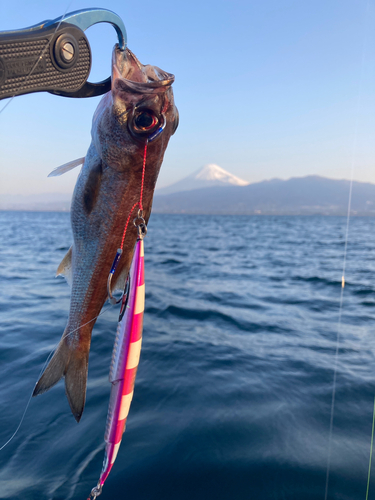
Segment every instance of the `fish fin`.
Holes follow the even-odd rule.
[[[83,354],[78,351],[74,351],[71,355],[65,375],[65,385],[66,395],[72,412],[77,422],[79,422],[81,418],[84,409],[86,396],[86,389],[88,369],[88,352]]]
[[[68,364],[70,359],[71,351],[63,339],[59,344],[52,358],[39,379],[34,389],[33,393],[33,397],[43,393],[47,391],[57,383],[64,375]]]
[[[125,267],[117,277],[112,286],[112,291],[119,291],[123,292],[128,274],[129,274],[129,270]]]
[[[70,248],[60,263],[56,272],[56,276],[60,276],[58,275],[64,276],[67,282],[71,287],[72,283],[72,247],[70,247]]]
[[[59,176],[83,164],[84,164],[85,158],[86,157],[81,157],[83,158],[80,158],[64,164],[54,169],[53,171],[49,173],[48,177],[52,177]]]
[[[65,386],[67,398],[72,412],[78,423],[82,415],[85,403],[87,375],[88,369],[88,352],[83,354],[75,350],[70,349],[64,339],[62,339],[52,358],[36,385],[33,392],[34,397],[47,391],[52,387],[65,375]]]

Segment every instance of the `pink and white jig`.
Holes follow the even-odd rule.
[[[133,395],[134,385],[141,350],[145,294],[144,265],[144,249],[143,236],[145,232],[145,227],[142,223],[138,228],[138,238],[136,244],[132,263],[122,299],[116,338],[114,346],[109,378],[112,385],[106,426],[105,439],[106,444],[104,461],[102,471],[97,486],[94,487],[88,500],[97,498],[101,493],[103,485],[107,478],[115,461],[121,442]]]

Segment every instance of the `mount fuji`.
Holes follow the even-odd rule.
[[[165,213],[216,214],[236,214],[295,215],[346,215],[348,210],[348,202],[350,189],[350,181],[332,179],[316,176],[290,178],[289,180],[273,179],[245,185],[236,185],[225,183],[202,189],[186,190],[162,195],[155,194],[153,206],[154,212]],[[375,184],[352,181],[351,215],[368,215],[375,216]]]
[[[245,186],[250,183],[244,180],[243,180],[228,172],[219,166],[214,164],[208,164],[181,180],[169,186],[162,188],[156,190],[155,194],[162,195],[185,191],[189,191],[197,189],[218,186]]]

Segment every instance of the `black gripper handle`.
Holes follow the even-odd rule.
[[[69,23],[61,23],[60,26],[54,25],[44,28],[33,30],[18,31],[9,33],[0,33],[0,99],[16,96],[29,93],[46,91],[55,94],[70,97],[86,97],[83,91],[91,69],[91,50],[87,39],[83,31]]]

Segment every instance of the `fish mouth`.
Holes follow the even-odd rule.
[[[158,94],[166,92],[171,86],[175,79],[174,75],[164,71],[156,66],[150,65],[142,65],[135,55],[128,49],[123,51],[116,45],[113,52],[112,69],[112,90],[143,94]]]
[[[129,132],[133,138],[140,140],[147,137],[150,142],[157,138],[165,128],[167,121],[166,114],[168,109],[173,101],[173,95],[169,91],[174,81],[174,75],[162,70],[156,66],[141,64],[137,57],[128,49],[122,51],[116,45],[113,52],[112,69],[112,94],[126,105],[126,110],[121,112],[121,116],[126,119]]]

